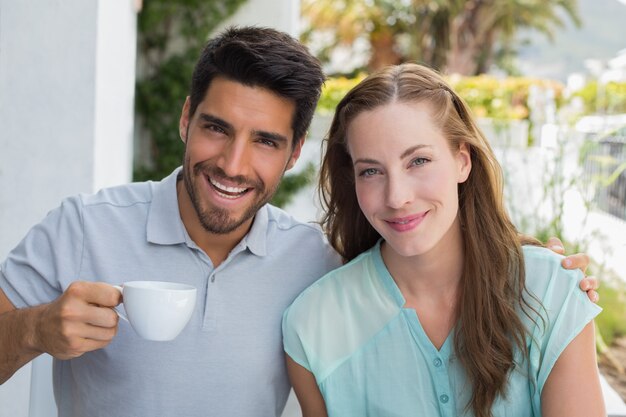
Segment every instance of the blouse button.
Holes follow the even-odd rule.
[[[438,358],[434,359],[433,363],[435,367],[440,367],[442,364],[442,360]]]
[[[439,397],[441,402],[445,404],[446,403],[449,401],[449,397],[445,394],[444,394]]]

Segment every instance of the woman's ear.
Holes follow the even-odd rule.
[[[471,171],[472,166],[471,161],[470,146],[466,142],[460,143],[459,149],[457,155],[457,161],[459,169],[458,183],[462,183],[466,181]]]

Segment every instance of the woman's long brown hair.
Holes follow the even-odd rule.
[[[380,239],[380,235],[370,224],[360,210],[356,196],[352,161],[347,149],[346,136],[348,125],[358,114],[395,101],[424,103],[428,105],[435,122],[442,131],[454,153],[458,151],[461,144],[465,142],[470,150],[472,167],[468,179],[459,185],[459,216],[464,244],[464,266],[457,309],[457,324],[455,328],[455,352],[466,372],[473,389],[468,405],[477,417],[490,417],[493,404],[498,395],[506,395],[507,374],[515,367],[514,352],[517,347],[525,357],[528,353],[525,341],[526,330],[519,316],[519,308],[526,312],[529,307],[523,296],[525,285],[523,256],[518,232],[507,215],[503,200],[503,181],[501,169],[490,146],[474,121],[466,104],[435,71],[416,64],[404,64],[387,68],[367,78],[347,94],[337,107],[326,143],[326,149],[321,166],[319,190],[325,214],[321,222],[333,246],[347,262],[370,248]]]

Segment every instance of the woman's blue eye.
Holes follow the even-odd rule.
[[[378,171],[374,168],[370,168],[363,170],[359,175],[365,177],[375,175],[377,172]]]
[[[411,165],[419,166],[424,164],[429,161],[427,158],[418,157],[411,161]]]

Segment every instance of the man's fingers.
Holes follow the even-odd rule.
[[[94,338],[76,338],[61,350],[57,352],[48,352],[53,356],[62,360],[75,358],[81,356],[85,353],[104,348],[111,342],[112,336],[104,333],[93,333]]]
[[[596,291],[592,290],[591,290],[587,292],[587,294],[588,298],[594,303],[598,303],[599,299],[599,295]]]
[[[556,237],[550,237],[546,243],[547,248],[559,254],[564,254],[565,252],[564,246],[560,239]]]
[[[83,300],[88,303],[106,307],[113,307],[118,305],[121,301],[121,293],[111,285],[99,282],[90,282],[78,281],[71,284],[66,290],[66,294]]]
[[[103,327],[86,324],[83,324],[79,330],[81,339],[84,346],[83,350],[86,351],[94,350],[92,347],[94,341],[99,342],[97,349],[105,346],[113,339],[117,332],[117,327]]]
[[[119,318],[116,312],[111,308],[91,305],[86,308],[85,313],[85,323],[98,327],[111,328],[115,327],[118,323]]]
[[[577,253],[579,254],[570,255],[564,258],[561,263],[565,269],[579,269],[585,272],[590,262],[590,259],[587,254],[583,253]]]
[[[581,280],[580,285],[581,290],[586,291],[593,290],[597,290],[599,287],[599,281],[596,277],[591,276],[587,277],[586,277]]]
[[[583,253],[579,253],[574,255],[566,256],[562,261],[562,266],[567,269],[579,269],[585,272],[590,262],[590,259],[587,254]],[[560,254],[565,254],[563,243],[556,237],[550,237],[547,242],[546,246],[553,251]]]
[[[115,336],[117,332],[117,326],[110,328],[95,326],[85,323],[78,322],[74,323],[65,323],[62,327],[61,331],[57,333],[52,337],[47,339],[47,342],[44,347],[44,351],[58,359],[66,360],[78,357],[87,352],[103,348],[109,344]]]

